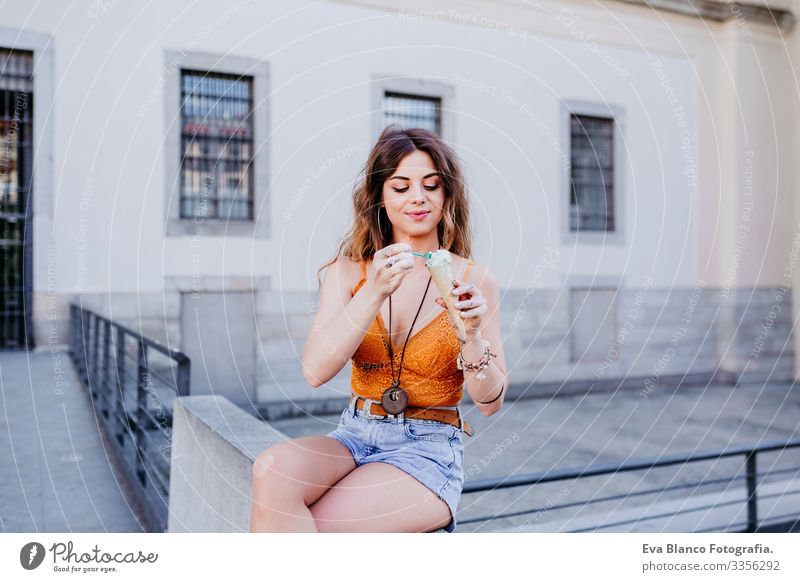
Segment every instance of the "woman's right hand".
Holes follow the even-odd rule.
[[[389,297],[400,285],[404,277],[414,267],[414,260],[409,243],[394,243],[379,250],[374,254],[372,262],[372,270],[367,275],[367,281],[376,291],[383,300]],[[390,259],[393,263],[388,269],[386,264]]]

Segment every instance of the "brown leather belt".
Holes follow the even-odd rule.
[[[460,411],[456,409],[441,409],[407,406],[403,412],[404,418],[409,418],[433,420],[450,424],[460,429]],[[371,404],[369,413],[375,416],[388,416],[388,414],[379,402],[373,400]],[[361,410],[365,408],[366,401],[364,397],[358,396],[355,406],[356,409]],[[463,427],[464,432],[469,436],[473,436],[473,430],[470,424],[464,420]],[[358,395],[351,395],[354,397]]]

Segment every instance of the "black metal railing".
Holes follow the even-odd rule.
[[[471,480],[465,483],[461,493],[466,494],[508,488],[582,479],[596,476],[651,469],[740,456],[744,457],[745,475],[704,480],[676,485],[570,502],[499,514],[459,519],[459,525],[537,514],[572,508],[583,508],[597,503],[628,500],[635,497],[682,489],[696,489],[701,487],[744,480],[746,489],[747,521],[694,531],[724,531],[747,532],[770,531],[793,531],[800,527],[800,501],[792,506],[796,509],[781,515],[771,516],[759,524],[758,507],[758,489],[759,477],[772,477],[790,472],[796,476],[800,471],[800,466],[757,472],[756,456],[760,453],[785,450],[800,447],[800,439],[786,441],[773,441],[759,445],[741,446],[695,453],[668,455],[653,459],[642,459],[614,464],[597,464],[577,469],[552,470],[522,475],[511,475],[501,478]],[[742,503],[739,499],[667,513],[640,516],[635,519],[614,521],[606,520],[594,527],[570,530],[574,532],[594,531],[705,510]],[[779,496],[800,495],[799,490],[763,495],[759,499],[767,499]]]
[[[175,397],[189,395],[190,361],[183,353],[168,348],[136,331],[73,303],[70,307],[69,353],[80,379],[88,390],[107,441],[111,443],[116,459],[128,478],[129,483],[149,530],[163,532],[167,526],[172,424],[172,405]]]

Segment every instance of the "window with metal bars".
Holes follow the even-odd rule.
[[[394,122],[404,128],[421,127],[432,131],[441,136],[441,98],[437,97],[424,96],[388,91],[384,91],[383,108],[384,128]]]
[[[613,141],[614,125],[614,118],[574,114],[570,114],[570,231],[599,231],[610,232],[614,231],[614,145]]]
[[[181,129],[180,218],[204,218],[234,220],[253,220],[253,78],[246,76],[183,69],[181,73]]]
[[[34,348],[32,328],[32,234],[33,114],[33,52],[2,48],[0,52],[0,349]]]

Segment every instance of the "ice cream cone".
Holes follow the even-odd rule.
[[[466,332],[464,323],[459,311],[455,306],[455,297],[452,293],[452,284],[453,278],[451,268],[452,259],[450,253],[444,249],[440,249],[431,253],[431,257],[425,261],[425,266],[429,269],[432,278],[438,289],[446,305],[450,317],[451,323],[455,328],[458,336],[461,341],[466,341]]]

